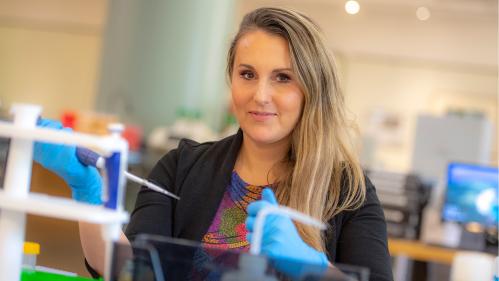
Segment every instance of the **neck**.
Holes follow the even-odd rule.
[[[284,159],[289,150],[290,144],[289,137],[275,143],[269,144],[265,144],[257,143],[244,134],[241,148],[236,163],[235,169],[243,180],[255,185],[266,185],[274,183],[279,173],[280,167],[279,163]]]

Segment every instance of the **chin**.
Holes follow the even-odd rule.
[[[290,133],[285,133],[280,130],[276,130],[275,128],[247,128],[246,131],[243,127],[243,132],[251,139],[257,143],[264,144],[269,144],[276,143],[288,137]]]

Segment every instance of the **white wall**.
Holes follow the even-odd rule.
[[[87,1],[81,0],[75,1],[54,0],[36,1],[24,0],[16,1],[0,0],[0,101],[3,108],[8,110],[10,104],[16,102],[35,103],[44,106],[43,116],[54,118],[59,116],[64,109],[92,110],[95,101],[101,47],[102,27],[106,12],[106,1],[97,0]]]
[[[443,115],[449,110],[479,111],[484,112],[487,118],[492,122],[497,133],[497,73],[488,69],[476,69],[472,71],[458,65],[438,64],[408,60],[396,60],[387,58],[366,56],[341,56],[341,70],[343,78],[343,84],[349,109],[356,115],[360,126],[361,132],[365,134],[368,130],[368,119],[375,109],[394,114],[400,118],[401,123],[401,142],[381,145],[376,149],[374,161],[377,167],[397,171],[408,171],[410,167],[417,115],[424,113]],[[491,158],[497,162],[497,143],[495,139],[492,149]]]

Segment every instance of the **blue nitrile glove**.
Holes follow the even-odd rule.
[[[280,260],[292,260],[308,264],[320,266],[326,268],[328,265],[328,260],[325,254],[314,249],[302,240],[295,226],[290,218],[282,215],[268,215],[265,220],[263,230],[263,234],[261,248],[262,253],[272,258]],[[253,236],[254,225],[258,212],[265,207],[273,205],[277,206],[278,204],[273,192],[270,188],[265,188],[262,193],[262,200],[256,201],[250,204],[247,209],[248,217],[246,220],[246,227],[248,231],[247,239],[251,242],[252,234]]]
[[[44,167],[60,176],[72,189],[72,195],[75,200],[97,205],[102,203],[101,199],[102,181],[99,173],[95,167],[85,166],[78,160],[75,153],[77,147],[58,144],[39,142],[34,143],[33,159]],[[60,122],[46,119],[39,119],[37,126],[51,129],[67,131],[73,131],[69,128],[64,128]]]

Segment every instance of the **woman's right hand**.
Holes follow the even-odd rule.
[[[35,161],[62,178],[69,185],[72,190],[72,197],[78,201],[97,205],[102,203],[101,198],[102,184],[102,180],[98,171],[95,167],[85,166],[76,158],[76,146],[71,146],[58,144],[39,142],[35,142],[34,146],[33,157]],[[40,119],[37,124],[38,127],[48,128],[56,130],[73,131],[69,128],[64,128],[60,122],[47,119]]]

